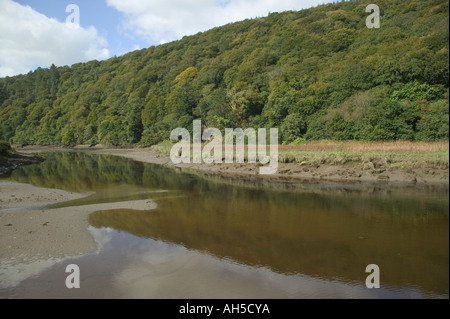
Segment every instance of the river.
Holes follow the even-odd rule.
[[[106,155],[95,155],[79,152],[42,154],[47,160],[41,164],[19,168],[1,179],[88,194],[85,198],[52,206],[69,208],[80,205],[147,199],[152,199],[158,206],[156,210],[140,211],[119,209],[94,212],[89,217],[89,235],[95,238],[98,248],[95,252],[50,263],[12,285],[0,287],[0,298],[281,298],[449,298],[449,190],[429,190],[410,188],[387,189],[382,185],[363,189],[315,185],[300,188],[239,185],[159,166]],[[75,264],[80,267],[81,289],[67,289],[65,266]],[[380,270],[380,288],[367,289],[366,284],[366,265],[377,264]]]

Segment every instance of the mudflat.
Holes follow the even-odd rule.
[[[115,209],[149,210],[156,209],[156,204],[151,200],[141,200],[56,208],[47,208],[48,205],[69,201],[85,197],[86,195],[59,190],[37,187],[31,185],[5,181],[0,181],[0,258],[2,266],[11,265],[54,259],[58,259],[83,255],[97,250],[97,244],[88,231],[88,215],[96,211]]]

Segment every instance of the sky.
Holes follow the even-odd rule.
[[[104,60],[114,56],[119,56],[132,51],[177,40],[185,36],[203,32],[215,27],[250,18],[267,16],[271,12],[280,12],[288,10],[299,10],[330,2],[329,0],[121,0],[0,0],[0,77],[25,74],[39,67],[61,66],[93,60]]]

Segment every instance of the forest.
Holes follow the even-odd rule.
[[[60,67],[39,68],[26,74],[0,79],[0,139],[18,145],[67,145],[84,144],[129,145],[136,144],[148,146],[168,139],[173,128],[181,127],[192,130],[192,121],[198,119],[205,127],[228,128],[279,128],[281,143],[301,143],[318,140],[409,141],[449,141],[449,0],[376,0],[381,12],[380,28],[366,28],[366,7],[372,0],[334,2],[301,11],[289,11],[229,24],[173,42],[136,51],[103,61],[93,61]]]

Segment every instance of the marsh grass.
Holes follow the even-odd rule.
[[[313,142],[296,145],[279,145],[279,163],[292,163],[304,165],[321,165],[325,164],[336,165],[351,165],[372,163],[376,166],[386,166],[407,169],[411,168],[428,167],[449,168],[449,142],[414,142],[408,141],[374,142],[348,141],[341,142],[331,141],[321,141],[319,142]],[[164,154],[169,154],[174,143],[167,141],[154,146],[153,149]],[[248,155],[247,146],[245,149],[245,160],[247,161]]]

